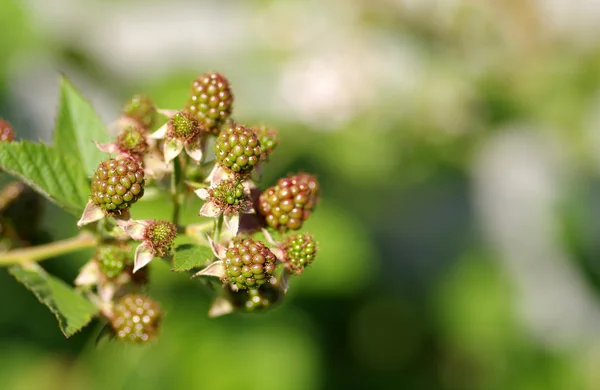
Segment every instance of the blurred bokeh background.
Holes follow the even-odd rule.
[[[263,186],[270,185],[280,176],[301,169],[318,174],[323,191],[322,202],[307,227],[320,241],[321,252],[312,267],[293,283],[284,304],[267,313],[207,319],[210,297],[200,284],[153,262],[151,295],[168,311],[160,340],[144,349],[116,344],[93,345],[102,324],[97,323],[65,341],[51,313],[4,271],[0,270],[0,383],[1,389],[350,389],[547,390],[600,389],[600,37],[600,2],[593,0],[472,1],[466,0],[305,0],[201,1],[1,0],[0,5],[0,115],[10,121],[22,138],[50,141],[55,119],[60,75],[65,74],[88,97],[108,124],[118,116],[121,104],[134,93],[147,93],[163,108],[183,107],[192,80],[199,74],[214,69],[229,77],[236,97],[234,115],[241,123],[266,123],[280,129],[282,141],[265,170]],[[75,220],[49,204],[44,215],[44,228],[54,240],[74,234]],[[42,263],[47,269],[71,282],[90,253],[81,253]],[[198,211],[193,204],[186,210],[191,217]]]

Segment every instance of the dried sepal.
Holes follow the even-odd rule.
[[[90,223],[95,222],[105,217],[105,213],[103,209],[97,205],[91,200],[87,204],[80,219],[77,223],[78,229],[85,225]]]
[[[156,254],[152,248],[145,242],[137,247],[135,252],[133,274],[139,270],[149,264]]]
[[[208,318],[214,318],[228,314],[232,313],[234,311],[234,307],[230,301],[221,296],[217,296],[213,302],[208,312]]]
[[[218,260],[210,264],[206,267],[192,276],[194,278],[201,276],[208,276],[217,277],[221,279],[225,278],[225,269],[222,260]]]

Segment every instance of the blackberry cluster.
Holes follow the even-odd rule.
[[[298,275],[302,273],[306,266],[310,265],[315,258],[317,250],[316,243],[311,235],[305,233],[303,234],[296,234],[287,237],[283,245],[283,249],[285,253],[285,259],[286,265],[293,273]]]
[[[113,279],[119,276],[125,268],[127,264],[128,256],[127,252],[120,247],[115,245],[102,245],[97,248],[94,257],[98,264],[100,270],[108,279]]]
[[[100,207],[108,213],[117,213],[121,211],[126,210],[134,203],[142,197],[144,193],[144,172],[138,162],[127,159],[110,159],[100,163],[93,177],[91,187],[91,199],[93,203]]]
[[[157,119],[157,113],[156,108],[149,97],[142,95],[135,95],[124,105],[123,110],[124,116],[132,119],[145,129],[152,129],[156,125]]]
[[[241,240],[234,240],[230,245],[225,254],[224,263],[227,281],[234,284],[240,289],[255,289],[263,285],[269,281],[275,269],[276,256],[261,242],[248,238]]]
[[[258,211],[263,215],[268,226],[283,232],[300,229],[304,221],[309,217],[317,199],[312,188],[318,191],[318,185],[311,182],[306,174],[301,174],[292,177],[280,179],[276,185],[269,188],[260,195],[258,203]]]
[[[218,163],[230,171],[237,173],[245,174],[251,172],[261,159],[262,150],[259,140],[253,131],[240,125],[234,124],[221,132],[214,145],[215,156]]]
[[[207,132],[217,135],[221,127],[230,116],[233,104],[233,97],[228,80],[222,74],[211,72],[199,76],[193,83],[191,91],[191,95],[186,106],[186,111],[193,115],[198,121],[202,129]]]
[[[160,320],[162,316],[158,304],[149,298],[145,296],[134,294],[129,294],[122,297],[119,301],[115,303],[113,316],[111,320],[111,325],[117,338],[124,342],[135,343],[143,343],[148,341],[158,334]]]

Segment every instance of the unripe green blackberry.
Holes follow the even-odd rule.
[[[142,128],[132,124],[129,124],[124,127],[119,134],[116,142],[117,146],[122,153],[128,153],[126,154],[141,156],[148,150],[148,145],[146,139],[146,132]]]
[[[265,218],[267,225],[282,232],[289,230],[298,230],[310,215],[316,199],[313,194],[311,189],[311,185],[305,177],[292,176],[292,177],[280,179],[276,186],[270,187],[260,195],[258,202],[258,210]]]
[[[263,125],[252,129],[258,137],[261,147],[262,153],[261,157],[261,161],[266,161],[273,151],[279,142],[278,136],[278,132],[274,129],[267,127]]]
[[[305,233],[303,234],[297,234],[288,236],[283,244],[283,248],[286,265],[293,273],[298,275],[302,273],[306,266],[312,263],[316,255],[317,249],[315,240],[310,234]]]
[[[134,203],[142,197],[144,193],[144,172],[138,162],[128,159],[110,159],[100,163],[93,177],[91,187],[91,199],[93,203],[100,207],[108,213],[118,213],[129,208]]]
[[[251,172],[260,160],[262,151],[260,143],[253,131],[240,125],[233,124],[221,132],[214,145],[214,149],[217,162],[222,166],[233,172],[243,174]]]
[[[240,289],[255,289],[270,281],[272,275],[275,269],[276,256],[261,242],[248,238],[241,240],[236,240],[232,241],[227,250],[223,260],[226,274],[226,280],[234,284]]]
[[[123,106],[123,114],[139,123],[144,129],[152,129],[156,123],[157,119],[157,113],[156,108],[150,98],[143,95],[135,95]]]
[[[278,286],[274,286],[270,283],[268,283],[263,285],[260,289],[254,289],[240,290],[236,292],[228,289],[228,299],[236,309],[246,312],[250,312],[263,311],[271,308],[280,303],[284,295],[283,291]]]
[[[211,72],[200,75],[192,84],[191,95],[186,105],[186,111],[193,115],[198,121],[201,128],[205,131],[217,135],[221,127],[231,114],[233,102],[233,95],[228,81],[222,74]]]
[[[6,121],[0,118],[0,142],[11,142],[15,140],[15,134],[13,129],[11,125]]]
[[[94,257],[98,264],[100,270],[108,279],[113,279],[120,275],[126,267],[128,256],[127,252],[120,247],[115,245],[102,245],[97,247]]]
[[[145,296],[134,294],[129,294],[124,296],[115,303],[111,320],[111,325],[115,333],[116,337],[122,341],[130,343],[144,343],[155,337],[158,333],[160,321],[162,315],[158,304],[149,298]]]
[[[154,252],[160,256],[164,256],[170,251],[173,241],[177,234],[177,228],[173,223],[161,220],[155,220],[145,229],[145,234],[144,241],[147,242]]]
[[[182,141],[188,141],[195,137],[201,130],[198,126],[198,122],[191,114],[184,112],[178,112],[170,118],[168,124],[167,137],[171,139],[178,139]]]
[[[224,214],[240,213],[247,209],[251,202],[245,191],[241,180],[237,179],[223,180],[214,188],[209,188],[208,192],[210,196],[209,200],[213,201]]]

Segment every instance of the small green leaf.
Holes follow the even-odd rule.
[[[19,178],[34,189],[72,214],[79,216],[83,210],[88,200],[89,186],[86,175],[81,165],[70,157],[44,144],[24,141],[22,142],[0,143],[0,168],[5,171]]]
[[[105,126],[91,105],[64,76],[61,82],[60,100],[54,139],[55,147],[60,151],[71,156],[81,163],[87,175],[92,175],[100,162],[106,158],[106,154],[97,149],[93,141],[102,143],[107,142],[109,136]]]
[[[207,261],[213,257],[212,251],[209,247],[189,244],[183,244],[176,247],[173,259],[173,265],[172,270],[176,272],[183,272],[205,266]]]
[[[33,263],[25,268],[18,266],[11,267],[9,271],[17,280],[34,293],[38,300],[49,308],[58,320],[60,329],[67,338],[77,332],[91,321],[92,318],[98,313],[98,309],[92,302],[80,295],[71,287],[61,280],[50,275],[42,269],[39,265]]]

